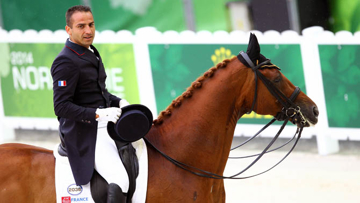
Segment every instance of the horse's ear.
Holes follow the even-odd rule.
[[[246,52],[252,61],[254,62],[259,59],[260,55],[260,46],[257,39],[256,35],[252,33],[250,33],[250,37],[248,47]]]

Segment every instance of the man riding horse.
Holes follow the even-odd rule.
[[[77,185],[85,185],[89,183],[94,174],[94,170],[104,178],[109,184],[107,194],[107,202],[126,202],[126,197],[123,193],[127,193],[129,186],[129,181],[127,172],[119,156],[118,145],[116,145],[113,139],[114,135],[110,133],[110,137],[106,127],[110,121],[114,124],[110,128],[122,127],[122,125],[116,126],[115,124],[118,120],[122,112],[122,108],[130,104],[127,101],[109,93],[106,88],[105,81],[106,75],[100,54],[92,44],[95,36],[95,24],[90,7],[80,5],[69,8],[66,13],[66,31],[69,35],[69,39],[66,40],[65,46],[53,62],[51,69],[51,73],[53,80],[53,96],[55,113],[58,118],[60,135],[62,141],[61,150],[66,151],[74,178]],[[149,125],[145,127],[146,132],[150,129],[152,121],[152,116],[146,115]],[[141,105],[130,105],[134,108],[126,108],[127,110],[137,108]]]
[[[143,133],[135,133],[137,138],[146,134],[147,156],[146,169],[148,170],[143,182],[139,181],[138,186],[143,186],[142,194],[147,195],[132,202],[156,203],[161,202],[226,202],[225,188],[223,178],[234,178],[243,179],[249,176],[237,177],[249,168],[267,152],[289,120],[298,126],[297,138],[289,153],[299,140],[303,128],[317,124],[319,112],[315,103],[281,73],[279,68],[260,53],[260,46],[255,35],[251,34],[247,51],[219,63],[200,76],[160,114],[153,124],[151,114],[142,117],[140,113],[136,120],[146,120]],[[118,174],[122,167],[117,154],[114,140],[133,142],[134,133],[126,130],[132,121],[123,117],[130,117],[126,109],[132,105],[122,107],[124,101],[108,93],[105,88],[105,71],[98,51],[91,45],[94,37],[94,22],[90,9],[70,11],[66,28],[70,37],[61,53],[55,60],[52,69],[52,74],[54,81],[54,100],[55,110],[60,122],[60,128],[75,180],[77,185],[92,183],[98,171],[108,183],[98,191],[109,202],[120,202],[125,200],[120,191],[126,191],[126,184],[120,185],[116,181],[127,176],[105,176],[103,169],[113,168]],[[55,163],[53,151],[29,145],[11,143],[0,145],[0,202],[56,202],[55,185]],[[232,176],[223,175],[230,151],[237,122],[242,116],[251,110],[261,115],[271,115],[285,122],[269,144],[247,168]],[[94,202],[105,202],[99,200],[94,197]],[[126,202],[132,201],[128,194]],[[168,60],[163,55],[160,60]],[[108,131],[101,127],[107,125]],[[133,187],[130,183],[128,193]],[[131,181],[132,173],[128,173]],[[143,173],[139,173],[138,180]],[[104,154],[99,153],[103,150]]]

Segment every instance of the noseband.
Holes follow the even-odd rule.
[[[293,150],[297,144],[301,136],[303,128],[307,122],[301,111],[300,107],[293,103],[301,91],[299,87],[296,87],[294,91],[289,98],[285,96],[282,92],[275,87],[272,82],[267,79],[259,70],[259,68],[277,68],[277,66],[271,64],[269,59],[255,66],[249,57],[245,52],[241,51],[237,56],[240,61],[240,56],[244,59],[252,69],[255,75],[255,91],[254,98],[250,112],[254,109],[257,97],[257,78],[259,78],[264,84],[272,95],[281,103],[283,107],[281,111],[267,124],[258,132],[252,137],[248,139],[241,144],[231,149],[232,150],[242,146],[250,141],[259,135],[260,133],[277,120],[285,121],[278,132],[271,141],[265,148],[261,153],[253,155],[241,157],[228,157],[231,158],[246,158],[253,157],[257,156],[257,158],[252,162],[244,169],[238,173],[231,176],[223,176],[216,174],[185,164],[174,159],[170,157],[161,151],[157,148],[150,142],[144,136],[144,140],[158,152],[168,160],[177,166],[195,175],[208,178],[217,179],[244,179],[254,177],[262,174],[269,171],[281,163]],[[260,173],[254,175],[243,177],[236,177],[238,176],[246,171],[250,168],[265,154],[276,150],[281,148],[291,142],[296,136],[298,135],[293,145],[286,155],[277,163],[270,168]],[[301,125],[297,129],[293,137],[287,142],[281,146],[271,150],[269,150],[272,145],[277,139],[286,125],[290,118],[292,118],[292,122]]]

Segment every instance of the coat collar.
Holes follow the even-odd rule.
[[[92,45],[90,45],[91,49],[95,50],[94,51],[94,53],[92,52],[88,49],[84,47],[72,42],[67,39],[65,46],[80,57],[81,58],[91,62],[96,66],[100,65],[99,64],[99,60],[100,62],[101,60],[99,53],[96,48]]]

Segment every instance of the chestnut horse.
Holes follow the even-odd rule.
[[[222,62],[211,68],[201,76],[180,96],[171,103],[159,116],[154,122],[152,127],[146,137],[152,144],[165,153],[176,160],[206,171],[220,175],[223,175],[230,149],[237,121],[246,113],[253,109],[257,114],[276,116],[282,110],[283,106],[269,91],[262,81],[254,79],[254,71],[237,57],[233,57]],[[44,202],[48,203],[56,202],[54,175],[54,159],[52,151],[32,146],[20,144],[2,144],[0,148],[0,202]],[[169,202],[225,202],[224,180],[200,177],[181,169],[170,162],[148,145],[149,170],[148,177],[148,186],[146,202],[152,203]],[[270,64],[260,68],[259,71],[283,94],[289,98],[296,88],[279,70],[276,66]],[[315,103],[301,91],[294,102],[301,110],[306,126],[317,124],[318,111]],[[255,36],[251,34],[247,52],[254,64],[258,64],[267,59],[260,53],[260,48]],[[257,99],[253,100],[256,93]]]

